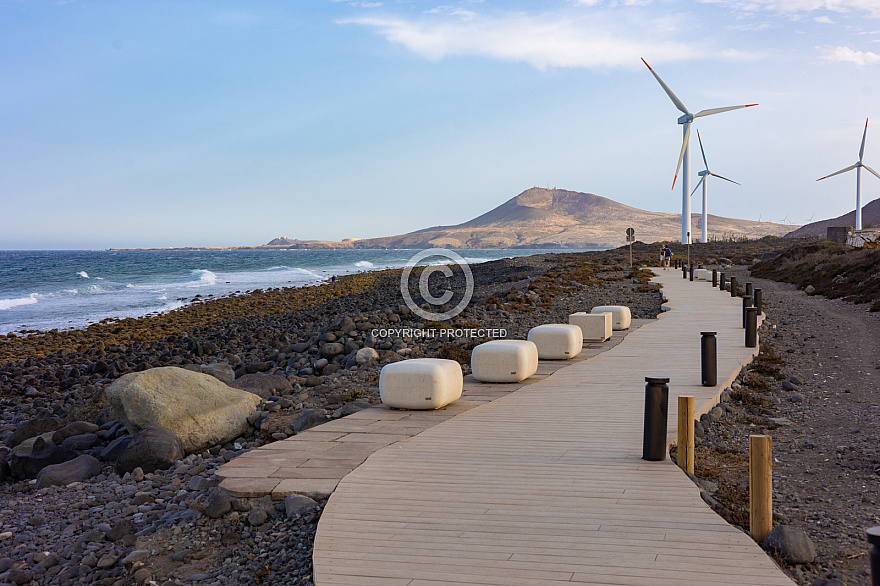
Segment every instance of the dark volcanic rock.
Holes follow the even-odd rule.
[[[124,435],[112,441],[100,452],[99,457],[101,460],[111,462],[116,461],[120,455],[128,446],[131,440],[131,436],[127,435]]]
[[[84,451],[96,446],[101,442],[97,435],[93,433],[84,433],[86,434],[77,435],[67,438],[61,443],[61,447],[78,451]]]
[[[812,563],[816,556],[815,547],[807,534],[802,528],[790,525],[777,525],[767,536],[761,544],[765,549],[777,552],[784,559],[791,564],[799,564]]]
[[[95,458],[88,455],[81,455],[81,456],[60,464],[50,465],[42,469],[38,475],[36,487],[38,489],[50,486],[64,486],[76,482],[81,482],[100,474],[102,470],[102,464]]]
[[[66,439],[83,434],[93,434],[100,429],[98,425],[83,421],[76,421],[66,425],[54,433],[52,437],[52,442],[57,445],[61,445]]]
[[[290,382],[284,376],[259,373],[247,374],[237,379],[230,385],[234,388],[247,391],[255,394],[265,399],[272,395],[290,393],[293,388]]]
[[[322,409],[310,409],[303,412],[301,416],[296,420],[293,426],[293,431],[296,433],[300,433],[306,430],[326,422],[326,411]]]
[[[201,365],[200,370],[203,373],[213,376],[228,385],[231,385],[235,379],[235,373],[229,364],[225,363],[213,363],[211,364]]]
[[[49,417],[30,420],[22,424],[5,442],[8,447],[12,448],[24,441],[47,432],[58,430],[63,424],[62,420],[56,417]]]
[[[169,468],[178,460],[185,456],[183,445],[178,436],[158,426],[152,425],[144,428],[134,437],[127,447],[119,456],[117,462],[117,471],[121,474],[132,471],[139,467],[146,473]]]
[[[19,480],[35,478],[44,467],[65,462],[77,457],[77,453],[72,450],[46,443],[42,438],[38,438],[31,453],[13,454],[10,465],[13,477]]]

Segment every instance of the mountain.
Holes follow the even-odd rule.
[[[593,194],[535,187],[527,190],[485,214],[464,223],[450,226],[436,226],[401,235],[359,240],[351,239],[341,242],[305,241],[278,238],[272,243],[293,242],[287,246],[317,248],[431,248],[491,249],[500,248],[565,248],[616,247],[625,243],[626,229],[632,227],[638,240],[649,242],[681,239],[681,214],[653,212],[633,208]],[[791,226],[721,217],[709,214],[709,236],[746,236],[755,238],[767,235],[782,235],[791,230]],[[701,230],[701,216],[693,213],[693,237],[698,240]]]
[[[848,213],[832,219],[823,220],[811,223],[801,227],[785,235],[787,237],[795,238],[813,236],[826,237],[828,227],[838,227],[855,226],[855,210]],[[880,197],[870,202],[862,207],[862,223],[864,228],[875,227],[880,226]]]

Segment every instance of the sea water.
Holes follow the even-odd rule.
[[[157,312],[166,312],[186,305],[196,296],[220,296],[263,288],[311,285],[326,281],[333,276],[378,269],[404,266],[419,250],[317,250],[285,249],[279,250],[46,251],[0,251],[0,335],[13,331],[81,328],[108,318],[140,317]],[[513,250],[456,250],[469,264],[554,251],[517,249]],[[426,262],[441,262],[429,257]]]

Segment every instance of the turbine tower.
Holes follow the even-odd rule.
[[[707,191],[708,177],[712,176],[740,185],[739,183],[714,173],[710,172],[699,132],[697,129],[698,139],[705,169],[697,174],[702,178],[691,193],[691,197],[702,184],[702,237],[701,241],[704,243],[708,242],[707,221]]]
[[[678,119],[678,123],[683,125],[683,140],[672,188],[674,188],[680,168],[683,176],[682,187],[682,229],[681,244],[690,244],[690,228],[691,224],[690,201],[689,149],[690,124],[696,118],[758,105],[752,104],[724,107],[702,110],[695,114],[691,113],[686,107],[643,58],[642,60],[662,87],[678,110],[684,114]]]
[[[862,230],[861,182],[861,168],[865,169],[880,179],[880,175],[862,162],[864,152],[867,128],[868,124],[868,118],[866,122],[860,149],[858,162],[848,167],[816,180],[818,181],[856,169],[856,213],[855,230]]]

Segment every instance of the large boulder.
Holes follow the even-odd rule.
[[[89,455],[83,455],[60,464],[50,465],[43,468],[37,476],[36,490],[49,486],[65,486],[74,482],[81,482],[100,474],[102,470],[102,465],[97,459]]]
[[[253,373],[244,375],[235,380],[230,386],[234,388],[247,391],[255,394],[264,399],[272,395],[289,394],[293,388],[291,384],[284,376],[261,373]]]
[[[141,468],[145,474],[161,469],[168,469],[185,456],[183,444],[178,436],[164,428],[156,425],[152,425],[143,428],[129,443],[118,457],[116,467],[119,474],[131,472],[136,468]]]
[[[123,421],[130,434],[135,437],[146,426],[157,425],[177,435],[187,452],[198,452],[208,447],[229,442],[244,433],[248,426],[247,417],[255,411],[260,399],[257,395],[232,388],[212,376],[173,367],[162,367],[125,375],[114,382],[107,390],[107,397],[116,417]]]

